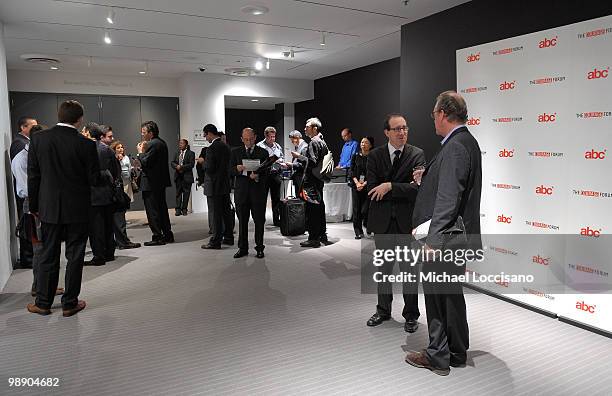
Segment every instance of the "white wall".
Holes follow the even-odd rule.
[[[8,87],[10,91],[63,93],[86,94],[113,95],[154,96],[178,97],[178,79],[146,77],[142,76],[112,76],[85,74],[45,71],[8,70]]]
[[[0,175],[2,175],[0,183],[0,291],[3,289],[12,271],[11,245],[16,246],[16,242],[11,231],[12,227],[10,219],[14,211],[15,203],[12,184],[12,177],[10,167],[10,162],[9,151],[11,140],[10,115],[9,110],[6,65],[6,57],[3,39],[4,35],[4,26],[0,21],[0,149],[3,154],[2,162],[0,160]]]
[[[216,125],[219,130],[225,130],[225,96],[243,96],[279,98],[281,102],[294,102],[312,99],[314,95],[314,85],[312,80],[304,80],[269,78],[256,77],[252,78],[237,77],[215,74],[186,73],[179,80],[179,97],[181,109],[181,137],[188,139],[197,155],[200,150],[201,145],[193,139],[194,131],[201,132],[204,125],[211,123]],[[192,211],[197,212],[206,212],[206,205],[201,188],[197,191],[192,191]],[[290,113],[286,123],[293,117],[293,112]]]

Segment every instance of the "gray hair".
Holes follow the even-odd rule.
[[[276,133],[276,129],[274,127],[270,126],[269,126],[265,128],[264,133],[266,136],[271,132]]]
[[[297,138],[301,139],[302,138],[302,134],[299,131],[295,130],[289,133],[289,135],[290,138]]]
[[[444,111],[450,122],[460,122],[465,123],[468,118],[468,112],[466,103],[462,96],[454,91],[445,91],[438,96],[434,107],[436,111]]]
[[[309,126],[316,127],[318,132],[319,131],[322,129],[322,124],[320,120],[316,117],[315,117],[308,119],[306,122],[306,126]]]

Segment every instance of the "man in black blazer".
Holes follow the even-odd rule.
[[[188,213],[187,209],[191,190],[191,186],[194,182],[193,171],[195,164],[195,153],[190,150],[188,142],[185,138],[184,139],[179,140],[179,149],[171,163],[171,165],[175,172],[174,178],[176,190],[176,202],[175,215],[178,216],[182,215],[186,216]]]
[[[268,151],[255,144],[256,136],[252,128],[245,128],[242,132],[242,141],[244,145],[233,150],[230,165],[230,176],[235,177],[234,201],[239,222],[238,252],[233,257],[238,258],[248,255],[248,229],[250,216],[252,215],[255,227],[256,258],[264,258],[264,247],[263,240],[267,195],[267,188],[266,179],[268,175],[267,171],[254,172],[245,170],[243,159],[258,160],[260,164],[266,161],[269,155]]]
[[[418,189],[413,179],[413,168],[425,165],[425,156],[420,148],[407,144],[408,127],[405,118],[399,114],[389,114],[384,123],[384,132],[388,139],[388,143],[373,150],[369,155],[367,167],[368,194],[371,199],[368,220],[368,230],[374,232],[376,249],[393,249],[397,246],[409,246],[412,239],[412,213]],[[404,308],[402,314],[405,319],[405,331],[412,333],[417,330],[420,313],[418,306],[418,282],[403,283]],[[390,319],[393,296],[392,285],[388,282],[378,282],[378,302],[375,313],[367,322],[367,326],[377,326]],[[415,268],[403,261],[398,263],[402,272],[416,273]],[[395,262],[386,262],[381,269],[384,274],[392,274]]]
[[[10,154],[10,160],[12,161],[18,153],[22,151],[30,143],[30,131],[33,126],[37,125],[37,120],[29,116],[23,116],[19,118],[17,125],[18,134],[14,138],[11,144],[9,152]],[[30,240],[19,238],[19,259],[15,268],[32,268],[33,252],[32,244]],[[19,197],[15,188],[15,194],[18,218],[17,222],[23,217],[23,209],[24,199]],[[15,187],[16,185],[15,179],[13,177],[14,185]]]
[[[171,227],[166,200],[165,189],[171,186],[168,164],[168,148],[166,142],[159,137],[159,130],[157,124],[153,121],[145,121],[141,127],[141,133],[143,140],[137,146],[138,158],[141,164],[142,173],[140,189],[141,189],[149,226],[152,232],[152,240],[144,243],[145,246],[156,246],[175,242]]]
[[[210,144],[206,151],[206,155],[203,166],[205,176],[203,188],[206,195],[212,198],[212,205],[214,209],[213,216],[213,234],[208,243],[201,246],[204,249],[221,249],[221,244],[234,245],[230,196],[230,189],[229,168],[231,152],[229,146],[221,140],[220,133],[214,124],[207,124],[203,129]]]
[[[63,316],[71,316],[85,308],[86,303],[77,299],[81,288],[82,271],[88,232],[89,212],[91,201],[91,186],[111,182],[109,179],[101,180],[95,143],[79,134],[77,128],[82,123],[83,107],[77,101],[66,101],[61,104],[58,111],[59,124],[49,129],[35,134],[29,147],[28,164],[28,182],[29,210],[41,221],[40,234],[42,245],[39,257],[36,297],[35,303],[27,306],[29,312],[45,315],[49,314],[58,283],[60,266],[61,240],[65,239],[67,263],[65,277],[65,292],[62,298]]]
[[[453,249],[482,249],[482,243],[480,237],[480,201],[482,180],[481,173],[481,151],[478,143],[465,126],[468,116],[467,107],[464,99],[454,91],[446,91],[438,96],[432,114],[437,134],[444,138],[440,150],[424,171],[417,171],[414,175],[416,180],[421,182],[413,217],[413,223],[415,227],[431,219],[425,249],[446,249],[444,244],[445,236],[449,229],[455,228],[459,217],[462,219],[468,239],[460,244],[454,244]],[[465,365],[469,346],[469,333],[462,285],[458,283],[423,283],[428,322],[429,344],[425,351],[409,353],[405,359],[408,363],[421,368],[427,368],[440,375],[446,375],[450,372],[449,366],[460,367]],[[458,266],[453,262],[424,262],[422,271],[439,270],[460,274],[465,273],[465,266]]]
[[[90,243],[93,255],[92,259],[84,264],[87,266],[99,266],[104,264],[109,261],[114,261],[115,244],[113,230],[113,223],[115,208],[113,200],[113,185],[106,184],[99,186],[92,186],[91,191],[90,230]],[[90,121],[86,128],[89,132],[91,137],[95,139],[97,151],[97,156],[101,173],[109,173],[114,182],[119,178],[121,173],[120,166],[112,149],[109,147],[113,140],[113,131]]]

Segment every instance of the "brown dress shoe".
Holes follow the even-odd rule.
[[[63,295],[65,290],[63,289],[65,288],[58,287],[55,294],[56,296],[59,295]],[[37,293],[35,290],[32,290],[31,292],[31,296],[34,297],[36,297]]]
[[[64,309],[63,312],[63,316],[65,317],[69,317],[74,315],[82,310],[86,307],[86,302],[82,300],[79,300],[77,304],[74,308],[68,309]]]
[[[48,315],[52,312],[51,311],[50,309],[44,309],[37,306],[33,303],[29,303],[28,305],[27,303],[27,310],[31,313],[35,313],[41,315]]]
[[[450,374],[450,369],[448,368],[445,369],[436,367],[431,364],[427,356],[422,352],[411,352],[406,355],[405,361],[415,367],[421,368],[425,368],[430,370],[434,373],[441,376],[446,376]]]

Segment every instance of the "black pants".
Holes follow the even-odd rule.
[[[191,191],[191,183],[183,181],[181,177],[175,181],[176,191],[176,211],[186,211],[188,207],[189,200]]]
[[[209,225],[209,232],[212,236],[215,232],[214,227],[214,201],[213,196],[206,196],[207,202],[208,223]]]
[[[153,235],[152,236],[152,240],[157,241],[173,235],[172,233],[166,200],[165,189],[150,191],[143,191],[142,194],[148,223]]]
[[[33,249],[31,240],[27,239],[23,239],[19,238],[19,268],[28,268],[33,267]],[[18,218],[17,219],[17,223],[22,217],[24,212],[23,207],[25,199],[16,196],[16,202]]]
[[[62,305],[64,309],[71,309],[77,305],[81,287],[83,263],[88,233],[88,223],[56,224],[42,223],[41,229],[43,238],[38,265],[36,285],[36,306],[45,309],[49,309],[53,302],[59,279],[61,246],[62,237],[65,237],[65,253],[67,260],[65,279],[65,291],[62,297]]]
[[[233,221],[231,209],[230,196],[229,194],[212,195],[211,197],[213,202],[214,211],[213,209],[213,234],[209,242],[212,245],[220,245],[223,240],[229,241],[233,241]]]
[[[363,235],[363,230],[362,225],[367,228],[367,221],[369,205],[370,200],[368,198],[367,193],[367,189],[365,188],[358,192],[356,188],[352,188],[352,202],[353,206],[352,215],[352,219],[355,235]]]
[[[273,224],[280,227],[280,189],[282,183],[279,174],[271,174],[266,180],[267,185],[266,187],[270,194],[271,199],[272,209]]]
[[[263,251],[265,247],[263,240],[265,220],[266,202],[254,202],[248,201],[240,204],[236,203],[236,210],[239,222],[239,233],[238,246],[240,250],[247,251],[248,249],[248,235],[249,219],[251,215],[255,225],[255,247],[256,251]]]
[[[108,205],[104,206],[94,206],[90,207],[90,221],[89,225],[90,229],[89,235],[92,252],[95,258],[103,259],[113,257],[115,250],[115,245],[113,229],[114,215],[114,205]]]
[[[403,260],[398,263],[401,272],[412,273],[417,276],[416,282],[406,282],[402,284],[402,291],[404,302],[404,307],[401,315],[407,320],[412,319],[416,320],[421,315],[418,306],[418,266],[412,266]],[[411,234],[401,234],[396,219],[392,219],[386,234],[375,234],[375,244],[377,249],[395,249],[396,246],[410,246],[413,239]],[[377,285],[378,298],[377,313],[382,316],[390,316],[391,312],[393,296],[393,290],[391,282],[379,282]],[[381,268],[381,272],[385,275],[389,275],[393,273],[395,262],[385,262]]]
[[[117,246],[125,246],[132,242],[127,235],[127,227],[125,215],[127,211],[122,211],[120,212],[115,212],[113,216],[113,231],[115,242]]]

